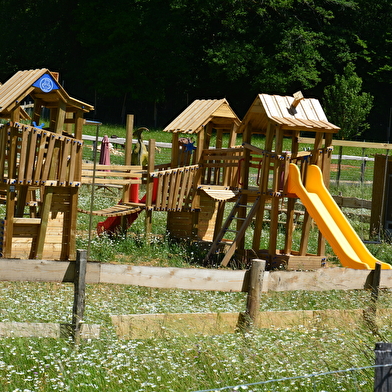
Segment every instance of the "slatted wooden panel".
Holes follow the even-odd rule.
[[[202,192],[200,196],[200,212],[182,211],[169,211],[167,221],[167,229],[170,233],[171,237],[176,238],[192,238],[194,229],[193,224],[197,223],[197,238],[204,241],[212,241],[214,233],[217,213],[218,202]],[[196,218],[197,222],[194,222]]]
[[[75,163],[78,159],[78,154],[81,154],[82,141],[73,138],[67,137],[44,130],[16,123],[16,124],[0,128],[0,154],[2,157],[0,161],[0,172],[3,183],[19,185],[74,186],[80,185],[80,179],[78,174],[75,174],[76,167]]]
[[[227,186],[238,186],[237,179],[237,175],[241,161],[243,158],[243,148],[231,148],[227,149],[213,149],[203,150],[200,162],[200,165],[203,169],[203,175],[202,184],[220,185]]]
[[[82,163],[82,175],[81,180],[82,184],[92,184],[93,182],[98,185],[120,185],[141,184],[144,171],[142,170],[142,166],[130,165],[106,165],[98,164],[96,165],[88,163]]]
[[[189,208],[191,202],[193,179],[199,169],[199,165],[193,165],[191,166],[166,170],[153,173],[152,176],[158,179],[156,200],[153,204],[155,210],[164,211],[180,211]]]
[[[64,212],[51,212],[48,220],[43,253],[43,259],[53,260],[60,259],[62,247],[64,246],[63,228],[65,223],[64,218]],[[35,245],[39,228],[39,224],[33,225],[30,219],[26,218],[24,223],[14,223],[12,243],[12,258],[18,258],[25,259],[30,257],[31,250]]]

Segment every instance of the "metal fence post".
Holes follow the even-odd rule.
[[[376,367],[375,369],[374,388],[374,392],[388,392],[392,391],[392,343],[385,343],[381,342],[375,344],[375,365],[386,365],[391,364],[391,366],[384,366]]]

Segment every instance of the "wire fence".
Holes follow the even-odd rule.
[[[264,391],[273,392],[287,391],[316,392],[328,392],[339,391],[356,392],[373,391],[374,383],[374,369],[381,368],[391,367],[392,364],[383,364],[381,365],[376,365],[360,367],[354,367],[346,369],[308,374],[299,376],[286,377],[257,382],[240,384],[232,386],[226,386],[217,388],[192,391],[195,392],[241,391],[254,392]]]

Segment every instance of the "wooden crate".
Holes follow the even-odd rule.
[[[43,259],[52,260],[60,259],[61,251],[64,244],[63,234],[64,216],[64,212],[51,212],[48,222],[43,253]],[[14,225],[14,235],[12,241],[12,250],[11,257],[14,258],[26,259],[30,257],[30,252],[34,242],[36,242],[39,225]],[[5,242],[7,239],[7,235],[5,230]]]
[[[215,200],[203,193],[200,196],[200,211],[194,212],[189,211],[171,212],[173,211],[168,212],[167,229],[171,237],[178,239],[188,238],[191,239],[207,241],[213,241],[213,236],[215,228],[218,204]],[[196,238],[193,234],[197,232]]]

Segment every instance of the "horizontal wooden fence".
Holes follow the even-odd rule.
[[[248,270],[240,270],[185,268],[157,267],[89,262],[87,262],[86,283],[91,284],[101,283],[133,285],[155,288],[217,291],[230,292],[248,292]],[[313,271],[265,271],[263,282],[263,292],[272,291],[283,291],[306,290],[314,291],[339,290],[351,290],[368,288],[372,279],[373,271],[365,270],[357,270],[335,267],[337,268],[323,268]],[[75,270],[75,261],[59,261],[8,259],[0,259],[0,281],[70,282],[74,282]],[[392,288],[392,270],[382,270],[380,288]]]
[[[78,284],[78,263],[74,261],[59,261],[0,259],[0,281],[66,282],[75,283],[75,304],[84,302],[84,294],[77,296],[77,287],[84,287],[84,284],[95,284],[99,283],[132,285],[155,288],[236,292],[248,292],[248,310],[252,287],[252,281],[255,276],[252,270],[239,270],[155,267],[113,264],[94,262],[87,262],[84,282]],[[111,319],[119,338],[134,339],[165,336],[174,333],[182,335],[232,333],[243,327],[247,313],[231,313],[161,314],[112,315]],[[377,288],[392,288],[392,270],[373,271],[365,270],[355,270],[337,267],[320,269],[313,271],[267,271],[262,274],[260,285],[263,292],[305,290],[316,291],[361,289],[374,288],[375,278],[377,282]],[[259,328],[278,328],[299,325],[311,327],[319,325],[336,327],[336,320],[345,319],[353,325],[364,320],[364,310],[346,310],[259,312],[254,319],[253,325]],[[0,336],[41,336],[62,337],[70,326],[52,325],[43,325],[35,323],[0,323]],[[99,337],[99,325],[87,325],[83,323],[78,333],[81,338]],[[392,309],[375,309],[370,314],[372,318],[392,315]],[[81,309],[79,322],[84,317]],[[372,300],[369,294],[370,306]]]

